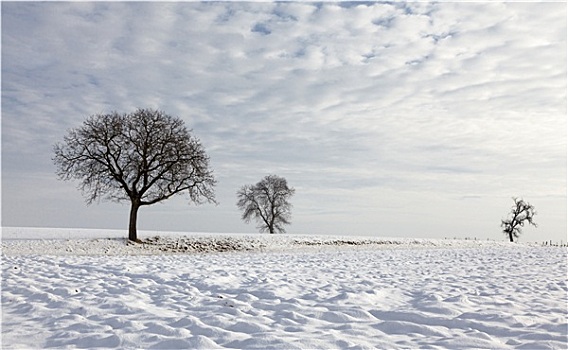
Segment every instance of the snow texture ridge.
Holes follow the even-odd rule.
[[[68,239],[10,239],[2,241],[2,349],[54,348],[177,349],[328,349],[423,348],[461,349],[480,348],[505,349],[567,349],[567,248],[480,241],[377,239],[373,238],[246,235],[194,235],[158,237],[149,233],[144,244],[130,244],[122,238]]]

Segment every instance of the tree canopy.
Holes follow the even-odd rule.
[[[514,204],[509,214],[507,219],[502,220],[501,227],[503,227],[503,231],[509,238],[511,242],[514,242],[514,238],[518,238],[522,232],[521,228],[524,227],[525,222],[527,222],[531,225],[537,227],[537,224],[532,220],[536,214],[534,207],[529,203],[524,201],[523,199],[513,198]]]
[[[248,224],[253,217],[258,223],[257,228],[262,232],[277,233],[275,232],[285,233],[284,225],[290,224],[292,206],[289,202],[289,198],[295,193],[295,189],[288,186],[286,179],[275,175],[268,175],[255,185],[244,185],[237,193],[238,201],[236,206],[243,211],[242,218]]]
[[[209,166],[209,158],[199,140],[193,136],[180,118],[170,116],[161,111],[149,109],[137,109],[134,113],[121,114],[114,112],[106,114],[98,114],[88,117],[81,127],[71,129],[61,142],[54,146],[54,162],[57,168],[57,174],[61,180],[80,180],[79,186],[88,204],[101,199],[119,202],[129,199],[131,206],[129,236],[130,240],[137,240],[136,231],[137,208],[163,201],[177,194],[188,194],[191,202],[198,204],[205,202],[215,202],[213,189],[216,183],[213,173]]]

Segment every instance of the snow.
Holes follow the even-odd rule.
[[[127,244],[124,231],[2,228],[2,348],[118,348],[176,349],[253,348],[306,349],[431,348],[568,349],[567,296],[567,248],[492,241],[277,235],[206,234],[142,233],[145,244]]]

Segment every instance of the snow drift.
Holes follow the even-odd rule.
[[[262,348],[292,349],[444,348],[567,349],[567,249],[502,242],[439,240],[387,239],[363,237],[330,237],[247,235],[145,235],[146,244],[130,244],[111,232],[99,232],[97,238],[85,238],[94,231],[59,232],[67,237],[61,241],[53,239],[58,230],[3,229],[2,247],[2,348],[159,348],[163,349]],[[41,234],[49,239],[26,239]]]

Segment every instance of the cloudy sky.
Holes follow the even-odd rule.
[[[526,228],[522,241],[566,240],[567,20],[566,3],[472,3],[208,2],[2,2],[2,226],[25,226],[127,229],[129,205],[103,202],[87,206],[75,183],[56,180],[51,147],[89,115],[113,111],[130,112],[139,107],[157,108],[183,119],[205,146],[218,181],[216,192],[219,205],[190,206],[183,196],[140,210],[139,230],[217,232],[257,232],[254,224],[243,224],[236,206],[236,192],[242,185],[255,183],[268,174],[283,175],[296,190],[289,233],[432,237],[468,237],[504,239],[499,223],[512,207],[512,196],[521,197],[536,206],[538,229]]]

